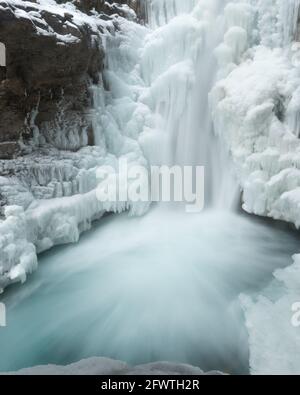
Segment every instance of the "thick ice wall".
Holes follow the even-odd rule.
[[[238,19],[242,22],[242,17],[235,19],[239,25],[230,27],[224,37],[224,43],[217,49],[216,53],[219,63],[222,67],[219,76],[224,78],[219,81],[211,92],[211,99],[215,129],[219,135],[225,137],[234,159],[241,179],[241,184],[244,191],[245,209],[256,214],[273,216],[288,220],[285,214],[280,215],[276,207],[285,189],[286,184],[282,176],[282,187],[276,191],[268,184],[273,185],[272,177],[275,177],[287,168],[293,168],[299,143],[299,73],[297,69],[299,50],[298,44],[291,44],[292,36],[287,40],[287,45],[282,48],[284,37],[282,33],[283,8],[289,16],[297,12],[297,2],[285,2],[278,1],[264,4],[263,12],[273,14],[273,6],[277,6],[277,19],[271,41],[270,31],[260,30],[262,12],[260,8],[261,2],[254,2],[250,12],[246,2],[241,3],[244,12],[252,26],[252,30],[258,29],[257,36],[261,41],[261,45],[256,47],[251,43],[252,38],[245,34],[246,29],[242,32]],[[235,21],[230,16],[237,3],[230,4],[225,7],[226,20]],[[273,160],[275,165],[270,166]],[[266,47],[267,43],[272,48]],[[252,17],[256,12],[256,18]],[[274,44],[278,47],[273,49]]]
[[[248,2],[255,16],[252,27],[252,37],[248,36],[247,49],[235,58],[225,42],[219,47],[216,53],[221,67],[219,74],[220,79],[212,90],[211,99],[215,129],[225,140],[231,153],[243,192],[244,208],[247,212],[291,222],[300,228],[299,207],[300,203],[299,88],[300,84],[299,63],[300,58],[298,37],[299,1],[259,0]],[[297,290],[299,286],[299,256],[295,256],[293,266],[275,273],[273,282],[263,295],[253,301],[248,298],[243,298],[249,335],[250,351],[250,366],[252,374],[297,374],[299,370],[299,344],[298,327],[292,325],[293,304],[298,301]]]

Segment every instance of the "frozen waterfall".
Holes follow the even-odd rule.
[[[95,144],[103,156],[99,166],[109,165],[117,169],[120,159],[127,159],[129,166],[205,166],[206,211],[192,216],[177,207],[127,201],[105,206],[96,201],[95,192],[96,177],[94,169],[82,172],[82,193],[62,202],[59,198],[52,202],[51,212],[45,210],[46,222],[37,213],[39,227],[49,222],[49,232],[58,229],[58,237],[75,228],[76,241],[79,237],[78,223],[85,224],[87,218],[98,218],[95,213],[131,211],[132,218],[124,214],[105,216],[77,245],[54,249],[39,258],[40,268],[21,289],[11,287],[4,295],[10,325],[0,334],[0,370],[18,369],[32,365],[53,363],[64,364],[95,355],[124,360],[132,364],[166,360],[197,365],[205,370],[218,369],[231,373],[262,372],[266,363],[265,346],[277,365],[277,344],[282,343],[283,354],[294,345],[292,340],[271,338],[273,317],[265,321],[265,313],[278,295],[277,283],[270,286],[274,270],[280,268],[275,276],[285,278],[284,268],[292,263],[291,255],[298,249],[298,234],[248,215],[233,212],[240,194],[239,184],[244,188],[245,210],[265,215],[266,208],[275,208],[275,216],[284,210],[300,223],[298,200],[286,193],[282,211],[272,203],[289,187],[299,195],[299,158],[296,154],[295,138],[299,143],[299,89],[294,89],[300,80],[290,64],[299,62],[300,56],[290,44],[298,33],[296,21],[299,13],[300,0],[143,0],[147,17],[146,25],[119,17],[117,30],[106,29],[103,34],[106,57],[101,83],[92,87],[94,106],[92,113]],[[283,93],[287,104],[286,120],[280,120]],[[274,304],[274,315],[280,322],[282,309]],[[23,229],[12,216],[16,234]],[[293,207],[285,202],[290,198],[297,208],[298,218]],[[58,227],[57,223],[65,225],[70,218],[72,227]],[[285,56],[293,52],[292,62],[287,62]],[[57,204],[62,205],[64,218],[57,209]]]
[[[224,9],[226,2],[217,0],[201,1],[190,0],[184,1],[147,1],[147,7],[150,25],[153,30],[146,38],[146,44],[142,52],[142,76],[147,85],[147,89],[143,99],[151,108],[155,115],[155,126],[159,133],[154,134],[152,143],[154,147],[160,146],[160,160],[162,164],[185,166],[205,166],[205,173],[206,207],[225,208],[232,208],[238,195],[237,184],[233,174],[227,150],[225,145],[221,138],[214,135],[209,100],[209,93],[217,77],[218,67],[217,58],[215,52],[230,24],[230,19],[224,15]],[[234,42],[240,39],[239,36],[232,38],[235,53],[239,51],[239,44]]]
[[[225,2],[217,0],[194,1],[157,0],[145,2],[148,17],[149,27],[142,27],[130,22],[123,23],[121,32],[106,36],[106,47],[107,59],[104,81],[107,91],[100,86],[94,88],[96,105],[94,126],[95,134],[95,141],[101,144],[104,136],[109,152],[118,157],[126,157],[133,164],[142,163],[145,157],[150,165],[187,166],[205,166],[206,207],[232,208],[239,194],[225,142],[214,134],[209,99],[209,93],[217,78],[221,57],[230,56],[237,60],[245,47],[246,33],[241,27],[231,27],[239,21],[236,9],[224,12]],[[228,44],[224,55],[219,47],[226,33]]]

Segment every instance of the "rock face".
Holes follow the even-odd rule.
[[[58,0],[47,5],[37,0],[25,3],[19,0],[9,1],[0,0],[0,41],[6,46],[6,67],[0,68],[0,110],[1,114],[0,133],[0,159],[9,159],[24,153],[24,143],[28,153],[28,145],[49,144],[59,149],[74,151],[88,144],[93,144],[89,111],[91,100],[89,89],[91,82],[97,82],[103,67],[104,53],[100,35],[111,15],[116,13],[125,14],[128,9],[128,5],[132,6],[138,11],[137,1],[122,1],[117,4],[101,0],[74,0],[72,5],[64,5],[65,1]],[[98,19],[94,12],[99,12]]]
[[[120,0],[117,2],[113,0],[75,0],[74,3],[78,8],[84,12],[88,13],[95,9],[98,13],[103,13],[107,15],[119,14],[120,15],[125,16],[124,5],[134,10],[137,16],[140,20],[144,20],[145,14],[144,1],[138,0]],[[60,3],[67,2],[64,0],[59,0]]]
[[[60,148],[70,148],[63,144],[58,137],[47,135],[47,130],[54,125],[59,129],[63,129],[67,136],[71,129],[80,136],[81,130],[88,129],[89,123],[86,117],[86,109],[91,104],[87,88],[88,79],[97,80],[98,74],[101,70],[104,56],[100,38],[96,37],[90,26],[84,23],[79,24],[74,21],[74,16],[65,12],[55,14],[50,10],[37,8],[34,3],[30,6],[19,3],[15,4],[10,2],[0,1],[0,41],[4,43],[6,48],[6,74],[0,86],[0,109],[2,116],[0,127],[0,158],[7,159],[20,153],[20,140],[26,142],[34,136],[34,129],[33,124],[38,127],[44,140]],[[79,140],[70,149],[77,149],[87,143],[87,139]],[[59,115],[64,112],[63,120]]]

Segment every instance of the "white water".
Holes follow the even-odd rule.
[[[297,241],[294,235],[246,218],[229,211],[236,198],[236,189],[226,148],[213,134],[209,108],[208,95],[218,69],[213,53],[225,32],[234,23],[247,25],[248,21],[230,14],[227,20],[223,12],[225,2],[212,0],[194,1],[156,0],[148,13],[153,31],[125,23],[125,35],[107,38],[108,70],[105,77],[112,93],[105,95],[102,88],[96,89],[98,107],[95,119],[95,139],[100,145],[105,134],[108,150],[117,156],[125,155],[138,162],[141,157],[137,139],[150,163],[205,165],[207,173],[206,194],[207,207],[214,208],[198,215],[188,215],[179,210],[156,208],[143,218],[110,217],[103,220],[75,246],[57,249],[41,257],[39,270],[24,287],[9,290],[3,299],[8,308],[8,327],[0,331],[0,370],[8,370],[44,363],[65,363],[95,355],[123,359],[134,364],[158,360],[166,360],[191,363],[205,369],[218,369],[229,372],[239,373],[248,371],[248,344],[243,315],[239,299],[240,294],[256,295],[269,283],[275,268],[283,267],[291,263],[290,255],[297,251]],[[240,30],[234,30],[226,39],[235,50],[233,58],[239,58],[244,37]]]

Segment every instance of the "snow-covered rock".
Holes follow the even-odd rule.
[[[12,230],[13,243],[21,245],[7,264],[5,254],[0,262],[0,276],[2,288],[12,282],[25,280],[26,275],[9,275],[10,270],[19,263],[19,250],[28,243],[35,246],[39,253],[56,245],[78,241],[81,232],[89,229],[93,220],[98,219],[106,212],[118,212],[129,210],[132,214],[141,215],[150,207],[148,203],[135,204],[131,201],[109,202],[100,202],[97,197],[97,171],[103,166],[110,166],[119,172],[119,159],[126,159],[129,166],[140,165],[147,167],[147,162],[137,141],[147,115],[146,109],[138,106],[137,101],[139,92],[137,86],[143,84],[135,68],[140,55],[139,48],[148,29],[131,21],[136,18],[134,11],[127,6],[128,2],[138,10],[138,5],[131,1],[124,1],[120,4],[100,1],[96,11],[85,2],[86,9],[82,9],[80,3],[57,2],[53,0],[40,0],[36,2],[13,0],[0,2],[0,11],[5,17],[0,27],[0,40],[3,39],[7,47],[7,79],[0,85],[4,90],[0,100],[4,100],[3,118],[7,115],[14,123],[1,121],[2,128],[10,124],[10,133],[0,133],[0,139],[17,139],[24,155],[6,160],[0,160],[0,198],[1,206],[17,205],[26,212],[22,216],[24,223],[23,242],[19,243],[18,235]],[[20,138],[14,126],[29,130],[29,136]],[[3,230],[10,227],[10,218],[3,220]],[[104,46],[106,53],[106,73],[103,72]],[[36,265],[23,265],[26,271],[31,272]],[[120,65],[115,61],[121,55],[125,59]],[[18,39],[22,31],[24,40]],[[24,50],[28,43],[28,53]],[[21,73],[24,78],[20,83]]]

